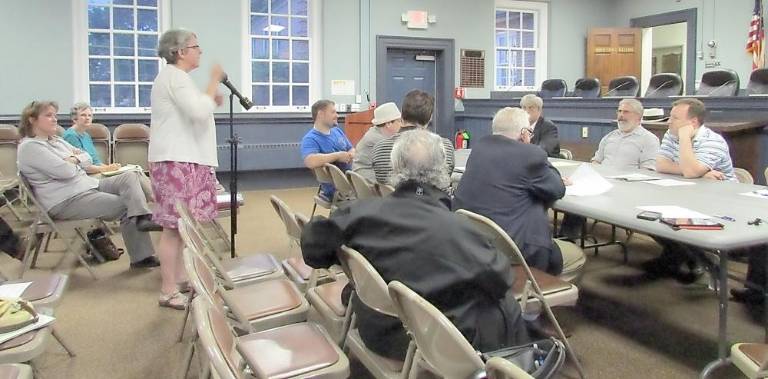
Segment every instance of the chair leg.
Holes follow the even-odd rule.
[[[183,339],[184,332],[186,328],[188,321],[190,313],[191,305],[194,295],[194,289],[189,295],[187,299],[186,309],[185,310],[185,315],[181,329],[179,335],[178,342],[181,343]]]
[[[196,346],[195,342],[193,342],[192,344],[191,342],[187,355],[185,359],[185,370],[182,379],[186,379],[189,373],[191,366],[192,361],[194,358],[196,351],[195,345]]]
[[[58,343],[63,347],[70,357],[75,357],[76,355],[65,343],[61,337],[59,336],[55,326],[51,326],[51,333]]]
[[[77,234],[84,242],[87,248],[89,248],[92,253],[99,263],[103,263],[107,261],[98,251],[95,246],[91,243],[87,236],[87,234],[83,232],[81,228],[78,227],[74,229]]]
[[[555,328],[559,337],[562,341],[566,349],[566,353],[576,367],[577,371],[582,379],[586,378],[584,370],[579,360],[576,356],[575,352],[572,348],[565,335],[561,327],[555,317],[551,309],[548,304],[544,301],[544,297],[541,293],[539,288],[538,295],[539,299],[544,308],[548,318],[552,324]]]
[[[67,246],[67,252],[75,255],[80,263],[86,268],[94,279],[95,280],[99,279],[92,267],[88,263],[84,258],[82,254],[75,250],[69,238],[64,240]]]
[[[48,233],[46,240],[44,244],[43,252],[47,252],[49,247],[50,241],[51,240],[53,235],[55,235],[56,236],[53,238],[58,238],[58,233],[52,232],[54,233]]]

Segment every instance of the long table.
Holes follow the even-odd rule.
[[[757,218],[768,221],[768,199],[764,199],[741,195],[743,193],[766,188],[761,186],[701,179],[688,179],[647,171],[619,169],[597,164],[590,165],[604,177],[636,172],[695,183],[687,186],[664,187],[642,182],[629,182],[607,179],[614,185],[608,192],[595,196],[567,196],[554,203],[554,209],[587,217],[621,227],[691,245],[716,253],[719,257],[719,307],[718,358],[707,365],[701,372],[702,379],[717,368],[728,364],[727,327],[728,285],[728,251],[768,244],[768,224],[751,225],[747,223]],[[736,221],[718,220],[726,226],[721,230],[676,230],[658,221],[638,220],[639,206],[655,206],[674,205],[690,209],[712,216],[727,216]],[[579,163],[562,167],[565,163],[555,163],[563,176],[569,176],[581,162],[552,159],[552,162]],[[768,324],[766,324],[766,337],[768,341]]]

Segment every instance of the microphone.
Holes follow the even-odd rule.
[[[725,86],[736,82],[736,80],[730,80],[722,84],[713,90],[706,94],[706,96],[714,96],[714,94]]]
[[[228,79],[227,73],[223,73],[223,76],[220,82],[225,85],[231,92],[235,96],[239,99],[239,102],[244,109],[246,110],[250,109],[254,105],[252,101],[246,97],[242,96],[232,83]]]
[[[665,87],[668,84],[672,83],[675,80],[669,80],[665,82],[664,82],[660,85],[654,89],[649,93],[645,95],[645,97],[649,97]]]
[[[609,91],[604,95],[602,96],[604,97],[608,96],[614,92],[625,86],[630,84],[632,82],[628,81],[626,81],[622,83]]]

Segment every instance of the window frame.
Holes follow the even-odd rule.
[[[88,0],[73,0],[72,22],[73,30],[73,81],[74,95],[73,102],[85,101],[91,104],[90,94],[88,28]],[[158,41],[164,32],[169,29],[171,24],[170,15],[170,0],[157,0],[158,12]],[[134,113],[151,113],[151,107],[138,107],[139,99],[137,95],[136,101],[137,107],[93,107],[94,112],[101,113],[127,114]],[[160,72],[166,64],[164,60],[158,57],[159,61],[158,72]],[[134,67],[136,79],[134,85],[138,84],[138,65]],[[110,51],[110,61],[114,61],[115,57]],[[132,6],[134,10],[139,9],[137,4]],[[111,79],[111,86],[114,87],[115,81]],[[113,28],[109,31],[114,34],[115,29]],[[141,58],[137,54],[134,58]],[[136,35],[136,29],[132,32]]]
[[[309,60],[308,102],[307,106],[282,105],[274,106],[255,105],[247,112],[262,113],[308,113],[311,109],[311,105],[321,97],[322,84],[321,73],[321,64],[323,57],[321,42],[322,38],[322,10],[323,0],[307,0],[307,20],[308,24],[307,35],[309,42]],[[241,78],[240,87],[245,96],[252,98],[252,68],[251,61],[252,51],[250,28],[251,20],[250,0],[242,0],[241,61]],[[290,88],[292,82],[287,84]],[[287,61],[292,62],[292,58]],[[289,91],[289,96],[293,95]]]
[[[522,1],[516,0],[496,0],[494,5],[493,14],[493,26],[492,30],[493,50],[493,86],[491,91],[496,92],[509,92],[538,90],[542,82],[548,78],[548,32],[549,16],[548,14],[549,4],[545,2]],[[509,11],[530,12],[534,12],[534,24],[536,60],[535,65],[535,78],[533,86],[497,86],[497,66],[496,25],[496,11]]]

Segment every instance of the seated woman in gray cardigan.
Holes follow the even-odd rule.
[[[34,101],[22,110],[19,129],[22,139],[18,149],[18,165],[20,173],[27,179],[35,195],[44,209],[53,218],[59,220],[74,220],[94,218],[106,220],[121,219],[121,231],[130,258],[132,268],[153,267],[160,265],[154,254],[154,249],[148,231],[161,230],[158,225],[151,221],[151,213],[141,188],[137,172],[128,172],[108,178],[98,179],[88,176],[83,168],[91,165],[91,158],[87,153],[72,146],[57,135],[57,117],[58,106],[55,102],[45,101]]]

